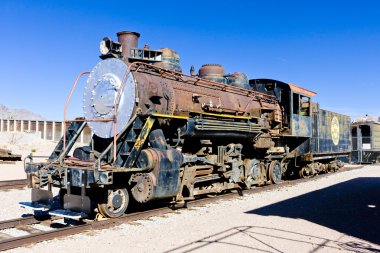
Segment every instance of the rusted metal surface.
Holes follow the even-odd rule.
[[[261,108],[277,112],[281,114],[279,106],[274,97],[263,94],[256,91],[251,91],[228,85],[203,79],[191,77],[181,74],[177,76],[163,69],[159,69],[145,64],[141,65],[132,72],[136,80],[140,85],[137,87],[139,95],[139,100],[141,102],[136,110],[146,111],[151,110],[164,114],[170,114],[182,116],[188,116],[190,112],[207,112],[232,115],[247,116],[260,116],[258,108]],[[276,120],[272,116],[269,120]],[[181,80],[177,80],[179,76]]]
[[[297,93],[311,97],[316,95],[317,93],[314,92],[301,87],[297,86],[293,84],[289,84],[289,86],[291,89],[293,91]]]
[[[118,42],[121,44],[122,48],[122,55],[124,59],[128,59],[131,55],[130,54],[130,50],[133,48],[137,48],[138,46],[138,39],[140,36],[140,34],[135,32],[124,31],[122,32],[118,32],[117,34],[118,38]]]
[[[219,64],[204,64],[206,65],[202,65],[202,66],[199,70],[198,76],[205,79],[221,83],[226,83],[225,75],[225,71],[223,67]]]

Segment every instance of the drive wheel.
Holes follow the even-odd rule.
[[[282,171],[281,164],[277,161],[272,161],[269,166],[269,178],[273,184],[277,184],[281,182],[282,175]]]
[[[127,189],[123,188],[110,188],[112,189],[104,190],[102,198],[98,205],[99,212],[105,217],[114,218],[123,215],[127,208],[129,203],[129,195]]]

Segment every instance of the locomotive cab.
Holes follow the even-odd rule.
[[[311,111],[312,103],[311,99],[316,93],[294,85],[271,79],[251,79],[249,83],[252,89],[270,94],[275,95],[281,107],[283,128],[281,132],[286,135],[302,137],[310,137],[312,131],[311,116],[312,112]]]

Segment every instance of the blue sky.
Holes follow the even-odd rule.
[[[99,60],[99,41],[106,35],[116,40],[116,32],[124,30],[135,31],[141,33],[139,45],[149,44],[151,49],[170,47],[179,53],[183,70],[187,74],[192,64],[198,69],[204,63],[221,63],[228,72],[242,71],[250,78],[270,78],[292,83],[319,93],[313,100],[319,102],[321,107],[355,117],[367,114],[380,116],[380,1],[273,1],[103,1],[6,1],[0,1],[0,68],[1,78],[0,103],[12,108],[26,108],[51,120],[61,120],[66,99],[76,75],[81,71],[90,70]],[[83,115],[81,105],[83,81],[74,95],[69,112],[71,118]]]

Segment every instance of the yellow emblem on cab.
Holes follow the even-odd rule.
[[[336,116],[335,115],[332,119],[331,124],[331,134],[332,140],[334,144],[334,145],[338,145],[339,141],[339,132],[340,134],[339,126],[339,122]]]

